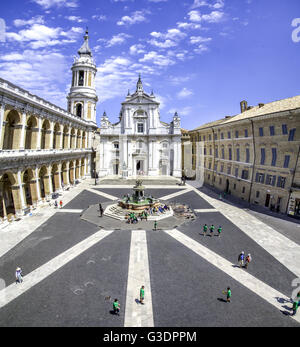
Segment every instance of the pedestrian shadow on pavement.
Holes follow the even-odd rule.
[[[281,310],[279,311],[286,316],[291,316],[291,313],[287,311]]]
[[[117,316],[121,315],[116,313],[115,314],[114,310],[111,310],[109,311],[111,315]]]
[[[222,298],[221,298],[216,299],[221,302],[223,302],[227,303],[227,301],[226,300]]]
[[[235,264],[231,266],[234,268],[241,268],[242,269],[244,267],[241,267],[238,265]]]
[[[291,299],[287,300],[283,298],[277,297],[274,298],[276,299],[278,303],[282,304],[287,303],[292,303],[292,300]]]

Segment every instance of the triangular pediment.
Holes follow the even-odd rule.
[[[129,100],[129,98],[124,102],[121,104],[139,104],[143,105],[148,104],[152,104],[159,105],[159,102],[156,101],[152,98],[147,95],[143,94],[144,95],[133,95]]]

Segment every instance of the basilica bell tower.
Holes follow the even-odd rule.
[[[88,30],[86,30],[82,47],[78,50],[79,57],[75,57],[72,69],[72,84],[70,90],[70,92],[67,97],[68,103],[68,111],[77,116],[96,125],[96,106],[98,99],[95,86],[95,79],[97,70],[89,44],[89,39]]]

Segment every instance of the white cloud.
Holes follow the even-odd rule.
[[[191,96],[194,94],[193,91],[188,89],[184,87],[181,91],[177,93],[177,96],[179,99],[183,99]]]
[[[224,12],[218,11],[213,11],[209,14],[201,14],[200,11],[196,10],[193,10],[188,13],[189,17],[192,22],[202,22],[202,21],[210,23],[215,23],[219,22],[223,19],[224,15]]]
[[[44,25],[40,24],[33,24],[30,28],[21,30],[17,33],[11,32],[6,33],[6,38],[10,41],[16,41],[22,43],[26,42],[31,48],[35,49],[43,47],[51,46],[60,45],[68,43],[73,43],[83,31],[83,29],[79,27],[73,27],[67,31],[63,31],[60,27],[54,28],[48,27]]]
[[[24,26],[28,25],[39,24],[44,24],[44,21],[43,16],[36,16],[30,19],[31,20],[15,19],[13,22],[16,27]]]
[[[76,16],[65,16],[65,19],[69,19],[67,20],[77,22],[79,23],[84,22],[87,20],[80,18],[82,17]]]
[[[191,29],[193,30],[202,28],[200,24],[192,23],[182,22],[178,22],[177,24],[178,28],[183,29]]]
[[[194,52],[198,54],[201,54],[208,51],[210,49],[205,45],[201,44],[196,48],[195,47]]]
[[[133,36],[123,33],[118,33],[120,34],[115,35],[110,39],[109,40],[105,39],[98,39],[98,42],[104,42],[106,47],[110,47],[123,44],[126,43],[127,39],[132,37]]]
[[[117,22],[117,25],[121,26],[124,25],[131,25],[139,23],[144,22],[147,20],[145,15],[150,13],[148,12],[150,11],[143,10],[141,11],[136,11],[130,16],[123,16],[120,21]]]
[[[130,54],[133,55],[141,54],[145,53],[145,49],[144,51],[145,46],[141,44],[135,44],[130,47]]]
[[[190,114],[193,109],[191,106],[187,106],[179,109],[173,108],[168,111],[169,114],[175,114],[175,112],[177,112],[179,116],[186,116]]]
[[[107,18],[105,15],[94,15],[93,14],[92,19],[100,21],[104,21],[108,19]]]
[[[173,65],[175,64],[175,61],[171,59],[172,58],[156,53],[158,52],[152,51],[146,54],[145,54],[143,58],[139,59],[139,62],[149,62],[152,64],[157,65],[163,67]]]
[[[36,3],[45,9],[48,9],[52,7],[68,7],[72,8],[77,7],[79,6],[77,0],[31,0]]]
[[[224,0],[216,0],[216,2],[211,3],[206,0],[194,0],[194,2],[192,6],[191,5],[191,9],[193,9],[201,7],[205,7],[205,6],[216,9],[219,9],[224,7]]]
[[[1,77],[8,80],[17,85],[59,106],[66,108],[66,96],[65,91],[60,91],[57,85],[66,81],[71,80],[71,74],[69,71],[69,67],[64,56],[59,53],[47,50],[43,50],[39,52],[35,50],[26,50],[22,52],[12,52],[0,57],[0,63]]]
[[[169,48],[177,46],[180,41],[187,36],[187,35],[176,28],[168,29],[166,33],[156,32],[152,32],[150,35],[155,38],[150,40],[149,39],[148,43],[154,46],[162,49]]]
[[[190,43],[193,44],[198,44],[202,43],[209,42],[213,39],[212,38],[199,36],[191,36],[190,39]]]

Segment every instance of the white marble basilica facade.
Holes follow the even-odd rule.
[[[140,76],[134,94],[128,93],[126,99],[122,104],[120,115],[120,121],[116,124],[111,124],[105,112],[101,119],[100,138],[100,143],[97,151],[100,153],[99,174],[100,177],[109,176],[116,176],[125,178],[139,175],[150,176],[168,176],[181,177],[181,136],[180,119],[177,113],[174,114],[173,121],[169,124],[165,123],[160,120],[160,104],[156,99],[153,93],[149,95],[144,92],[143,85]]]

